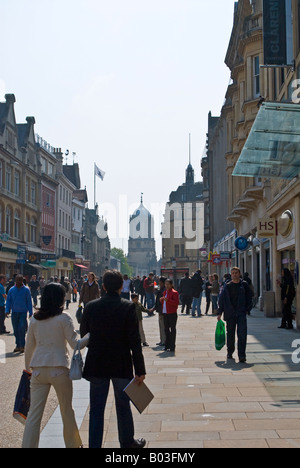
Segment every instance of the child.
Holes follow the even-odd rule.
[[[149,346],[147,342],[146,343],[146,339],[143,327],[143,322],[142,324],[143,319],[142,312],[145,312],[149,314],[149,311],[139,302],[139,298],[138,294],[132,294],[131,297],[132,301],[136,306],[136,311],[139,323],[139,330],[141,338],[141,341],[144,347],[148,347]]]

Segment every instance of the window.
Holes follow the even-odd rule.
[[[255,98],[260,96],[260,61],[259,56],[255,56],[253,60],[253,74],[254,78],[253,85],[253,97]]]
[[[26,215],[26,223],[25,236],[25,240],[26,242],[30,242],[30,220],[29,215]]]
[[[180,246],[179,245],[175,245],[175,257],[179,257],[180,255]]]
[[[25,198],[28,203],[29,200],[29,182],[28,178],[26,178],[25,189]]]
[[[31,219],[31,241],[32,243],[36,243],[36,239],[37,229],[36,220],[33,216]]]
[[[35,205],[36,203],[36,185],[33,181],[31,184],[31,203]]]
[[[6,210],[6,233],[11,236],[12,236],[12,211],[10,207],[7,207]]]
[[[3,163],[4,162],[0,161],[0,189],[3,185]]]
[[[15,171],[14,174],[14,191],[15,195],[19,197],[20,195],[20,173],[17,171]]]
[[[6,190],[10,192],[11,190],[11,166],[10,168],[7,164],[6,173]]]
[[[20,212],[17,210],[15,210],[14,219],[14,236],[16,239],[20,239]]]

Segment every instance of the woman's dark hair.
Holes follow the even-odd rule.
[[[40,321],[45,320],[52,317],[57,316],[63,313],[66,292],[64,286],[59,283],[51,283],[45,286],[43,294],[41,298],[41,306],[34,315],[35,319]]]
[[[103,277],[103,283],[105,290],[109,293],[114,293],[118,291],[122,288],[123,284],[123,279],[122,275],[119,271],[115,270],[111,270],[106,272]]]
[[[288,282],[293,282],[293,277],[291,272],[288,268],[284,268],[283,271],[283,278]]]

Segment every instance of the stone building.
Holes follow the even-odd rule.
[[[185,183],[178,187],[177,190],[171,193],[167,204],[162,227],[162,270],[166,271],[167,275],[179,279],[186,270],[192,273],[202,268],[200,250],[203,246],[204,240],[204,214],[203,191],[203,182],[195,182],[194,170],[190,162],[186,170],[186,176]]]
[[[130,232],[128,244],[128,263],[133,269],[133,275],[142,277],[147,275],[151,272],[159,274],[157,270],[158,266],[156,252],[156,245],[154,237],[154,218],[144,205],[142,195],[141,199],[141,203],[139,207],[130,218],[129,226],[130,228]]]

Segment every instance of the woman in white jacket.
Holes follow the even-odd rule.
[[[45,287],[41,302],[41,307],[34,315],[30,323],[25,351],[25,367],[28,372],[32,372],[31,383],[31,403],[23,438],[23,448],[38,448],[39,442],[41,421],[51,386],[53,386],[57,394],[64,427],[64,440],[67,448],[80,448],[82,444],[72,405],[73,389],[72,382],[69,377],[70,359],[67,347],[67,342],[74,350],[79,340],[72,319],[68,314],[63,312],[65,300],[65,288],[57,283],[51,283]],[[85,338],[80,342],[81,348],[85,346],[87,342]]]

